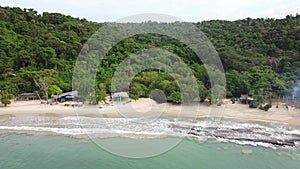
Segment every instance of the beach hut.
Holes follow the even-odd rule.
[[[23,94],[19,94],[16,98],[16,100],[20,101],[23,100],[33,100],[37,98],[35,93],[21,93]]]
[[[127,103],[129,101],[129,97],[128,93],[124,92],[116,92],[118,93],[114,93],[112,96],[112,100],[113,102],[122,103]]]
[[[241,95],[239,101],[240,99],[240,103],[245,104],[249,104],[250,102],[254,101],[254,98],[251,97],[246,94],[243,94]]]
[[[62,102],[71,101],[80,101],[81,99],[82,98],[78,95],[78,91],[73,91],[69,92],[63,93],[57,96],[54,101]]]

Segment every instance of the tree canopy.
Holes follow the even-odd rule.
[[[52,70],[57,73],[44,90],[47,94],[49,88],[51,94],[63,91],[72,91],[72,76],[76,60],[84,44],[92,34],[105,24],[97,23],[57,13],[50,13],[46,12],[39,14],[33,9],[25,9],[5,7],[0,7],[0,91],[14,95],[24,92],[31,92],[39,90],[34,81],[38,81],[36,77],[38,73]],[[242,20],[232,21],[215,20],[193,23],[203,31],[213,44],[220,57],[226,72],[227,92],[227,97],[238,97],[242,94],[258,91],[269,92],[275,97],[284,95],[293,91],[293,86],[299,85],[300,77],[300,14],[295,16],[290,15],[283,19],[255,19],[247,18]],[[118,65],[131,54],[140,50],[156,47],[166,50],[179,56],[189,67],[197,80],[199,90],[200,102],[209,97],[212,89],[206,69],[214,69],[210,67],[205,67],[192,50],[180,42],[167,36],[152,34],[141,34],[125,39],[112,48],[104,58],[98,70],[95,87],[97,101],[105,100],[105,94],[111,93],[111,80]],[[130,86],[130,94],[131,98],[149,97],[151,91],[155,89],[163,90],[168,101],[177,103],[181,102],[180,88],[174,78],[161,70],[148,69],[135,76]],[[13,72],[17,76],[10,76]],[[127,73],[133,70],[126,70]]]

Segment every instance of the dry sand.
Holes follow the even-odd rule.
[[[52,105],[47,105],[43,104],[39,101],[16,101],[7,107],[0,107],[0,115],[2,118],[18,116],[49,116],[54,117],[77,116],[75,115],[93,117],[116,118],[125,117],[123,118],[150,117],[162,117],[201,118],[212,118],[223,119],[221,118],[243,121],[257,121],[272,122],[300,126],[300,109],[290,108],[287,110],[284,104],[280,104],[278,109],[275,105],[267,112],[262,110],[249,108],[248,105],[236,104],[231,104],[228,100],[224,106],[212,106],[203,104],[186,106],[170,104],[171,103],[158,104],[150,99],[139,99],[139,100],[130,102],[129,104],[103,105],[91,106],[85,105],[79,108],[75,107],[67,107],[62,104]]]

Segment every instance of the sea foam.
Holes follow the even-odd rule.
[[[225,120],[223,121],[196,120],[190,119],[166,119],[160,118],[156,119],[120,118],[98,118],[75,116],[59,118],[41,117],[29,117],[16,117],[0,122],[0,130],[4,131],[11,131],[37,133],[50,133],[74,136],[87,135],[91,137],[97,136],[102,137],[112,137],[110,136],[141,138],[151,138],[171,136],[182,137],[192,137],[202,141],[208,139],[212,139],[224,142],[233,142],[239,144],[246,144],[256,146],[261,146],[275,148],[279,146],[284,147],[294,147],[299,145],[300,139],[300,132],[299,128],[277,124],[257,123],[244,123]]]

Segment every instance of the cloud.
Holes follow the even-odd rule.
[[[33,8],[41,12],[45,11],[52,12],[58,12],[90,20],[103,22],[104,21],[114,21],[127,16],[143,13],[161,13],[170,15],[181,18],[188,21],[196,21],[216,19],[220,19],[233,20],[247,18],[245,17],[260,18],[281,18],[289,14],[294,14],[299,11],[300,4],[300,0],[267,0],[263,1],[259,0],[153,0],[149,1],[139,0],[88,0],[45,0],[41,1],[31,0],[13,0],[15,1],[7,0],[1,0],[1,6],[15,6],[23,8]]]
[[[272,6],[269,6],[262,14],[262,16],[269,18],[282,18],[286,16],[287,15],[298,13],[300,8],[300,0],[274,0],[276,1],[272,2]]]

